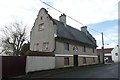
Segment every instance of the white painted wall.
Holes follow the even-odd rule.
[[[51,69],[55,68],[55,57],[45,57],[41,56],[43,57],[39,56],[27,56],[26,65],[26,73],[34,71],[44,70]]]
[[[112,59],[114,62],[118,62],[118,58],[119,55],[120,57],[120,54],[118,52],[118,46],[117,46],[111,51],[112,55]],[[116,57],[115,53],[118,53],[118,57],[117,55]]]
[[[39,12],[36,19],[34,23],[34,25],[31,30],[30,37],[30,50],[32,51],[36,51],[49,52],[53,52],[55,48],[55,38],[54,37],[55,29],[53,25],[53,21],[51,20],[49,15],[46,11],[46,10],[42,8]],[[46,50],[44,50],[44,46],[43,45],[46,41],[48,44],[48,49]],[[45,24],[42,26],[44,26],[43,30],[39,31],[38,28],[39,30],[39,25],[41,24]]]

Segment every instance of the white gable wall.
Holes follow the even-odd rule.
[[[46,9],[41,9],[37,16],[37,19],[36,19],[33,27],[31,31],[30,40],[30,50],[33,51],[37,51],[48,52],[52,52],[55,48],[55,37],[54,39],[55,28],[53,27],[53,23],[49,16],[45,10]],[[48,50],[44,50],[44,49],[43,43],[47,42],[48,44]],[[44,24],[43,30],[37,30],[39,29],[39,25],[41,24]]]

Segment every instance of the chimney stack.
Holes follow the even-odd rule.
[[[82,28],[81,26],[81,31],[85,33],[87,37],[88,36],[95,44],[96,42],[96,41],[94,37],[87,31],[87,26],[83,26]]]
[[[87,35],[88,34],[87,27],[88,26],[83,26],[82,28],[81,26],[81,31],[85,33]]]
[[[62,13],[60,17],[59,15],[59,21],[62,22],[65,26],[66,24],[66,16],[63,12],[63,15]]]

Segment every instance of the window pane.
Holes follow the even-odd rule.
[[[49,43],[48,42],[44,42],[43,45],[43,50],[48,50],[48,47]]]
[[[118,56],[118,53],[115,53],[116,56]]]
[[[64,45],[64,49],[69,51],[69,43],[65,43]]]
[[[92,49],[93,51],[94,54],[94,48]]]
[[[64,57],[64,65],[69,65],[69,57]]]
[[[86,57],[83,57],[83,64],[87,63],[86,62]]]
[[[39,23],[38,30],[39,31],[40,31],[44,30],[44,23],[40,24]]]
[[[83,52],[86,52],[86,47],[84,45],[82,48]]]

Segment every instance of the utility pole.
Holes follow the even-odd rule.
[[[102,33],[102,47],[103,59],[103,64],[105,64],[104,59],[104,43],[103,32]]]

